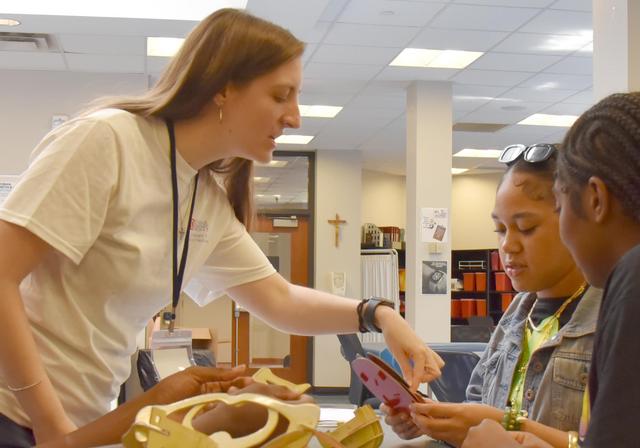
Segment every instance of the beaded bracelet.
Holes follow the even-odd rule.
[[[522,421],[526,419],[528,415],[527,411],[525,410],[518,411],[516,408],[512,408],[511,406],[507,406],[501,423],[504,428],[508,431],[520,431]]]

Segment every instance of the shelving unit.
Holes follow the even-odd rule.
[[[515,294],[507,277],[500,263],[497,249],[480,249],[476,250],[452,250],[452,279],[456,279],[462,289],[452,289],[451,293],[452,303],[452,325],[463,325],[468,323],[468,316],[490,316],[496,324]]]

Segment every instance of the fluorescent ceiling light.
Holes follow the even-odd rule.
[[[493,158],[497,159],[502,152],[501,150],[487,149],[478,149],[466,148],[454,154],[454,157],[482,158]]]
[[[276,139],[276,143],[281,144],[308,144],[315,136],[301,135],[282,135]]]
[[[282,168],[288,164],[288,161],[284,160],[271,160],[270,162],[266,163],[255,162],[256,165],[264,167],[278,168]]]
[[[540,50],[553,51],[573,51],[581,49],[593,41],[593,30],[583,30],[576,34],[560,36],[561,35],[554,35],[545,40],[543,44],[538,47]]]
[[[0,26],[7,26],[11,27],[15,26],[20,25],[21,22],[17,20],[13,19],[4,18],[0,18]]]
[[[300,114],[304,117],[334,118],[343,108],[338,106],[316,105],[299,105]]]
[[[463,69],[485,53],[478,52],[451,50],[439,50],[412,48],[406,48],[388,65],[393,66],[414,67],[437,68],[446,68]]]
[[[540,114],[533,114],[521,121],[516,124],[523,125],[552,126],[563,127],[570,127],[579,117],[575,115],[562,115]]]
[[[271,178],[267,177],[254,176],[253,179],[255,183],[268,183],[270,179]]]
[[[245,9],[248,0],[193,0],[178,2],[171,0],[120,0],[98,1],[76,0],[2,0],[2,14],[42,15],[120,18],[155,19],[199,21],[218,9],[229,7],[241,9]]]
[[[451,171],[452,174],[455,175],[463,173],[467,171],[468,171],[468,169],[458,168],[452,168]]]
[[[178,51],[184,42],[184,38],[160,37],[147,37],[147,56],[168,57],[173,57]]]

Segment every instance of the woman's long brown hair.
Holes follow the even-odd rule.
[[[144,116],[182,120],[194,117],[221,91],[228,85],[242,86],[302,54],[305,45],[284,28],[239,10],[227,8],[219,10],[201,21],[188,36],[179,51],[171,61],[155,85],[141,96],[106,98],[94,104],[94,108],[116,108]],[[223,174],[226,193],[237,218],[249,229],[254,215],[252,186],[253,161],[241,158],[233,158],[214,162],[208,166],[213,172]]]

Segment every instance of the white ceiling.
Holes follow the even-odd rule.
[[[518,121],[532,113],[580,114],[592,103],[592,55],[588,47],[591,29],[591,0],[249,0],[247,8],[250,12],[281,24],[309,44],[304,56],[305,76],[301,103],[339,105],[345,108],[333,119],[304,119],[302,129],[294,132],[316,136],[308,146],[282,145],[280,149],[362,150],[365,168],[400,174],[405,172],[405,89],[412,80],[440,80],[453,82],[454,122],[502,123],[509,125],[496,133],[454,132],[453,153],[465,147],[500,148],[512,142],[559,141],[567,129],[516,125]],[[51,52],[17,51],[0,51],[0,69],[67,70],[89,72],[145,73],[156,77],[166,63],[166,59],[146,57],[145,37],[150,36],[183,37],[196,22],[173,20],[116,19],[56,16],[10,15],[23,23],[0,31],[43,33],[54,35],[56,45]],[[487,52],[464,70],[388,67],[389,62],[405,47],[481,51]],[[454,166],[476,167],[481,161],[464,161],[454,158]],[[9,16],[3,13],[0,3],[0,18]],[[484,162],[485,168],[493,166],[491,162]]]

